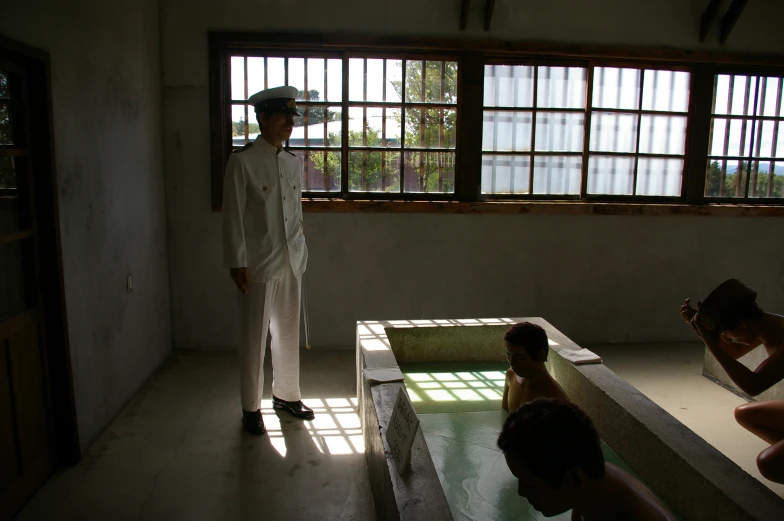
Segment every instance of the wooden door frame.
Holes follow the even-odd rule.
[[[35,176],[32,195],[35,207],[36,238],[40,263],[38,282],[41,297],[42,319],[41,330],[46,348],[45,354],[48,388],[58,465],[71,465],[77,463],[81,457],[81,452],[78,433],[65,300],[59,214],[57,191],[52,106],[50,58],[48,53],[0,35],[0,58],[21,64],[27,71],[28,95],[30,120],[31,166]]]

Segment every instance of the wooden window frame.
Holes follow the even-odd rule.
[[[755,148],[759,146],[756,124],[761,121],[774,121],[773,145],[776,146],[776,130],[781,133],[784,129],[780,123],[784,123],[784,115],[772,116],[763,116],[757,113],[757,99],[759,95],[760,79],[764,77],[776,77],[780,80],[777,94],[780,114],[784,114],[781,109],[784,108],[784,68],[733,67],[717,66],[713,71],[713,83],[711,83],[711,93],[707,116],[708,138],[705,149],[705,184],[707,184],[708,166],[708,161],[712,159],[720,161],[742,161],[749,165],[763,161],[784,164],[784,158],[771,158],[761,157],[754,152]],[[715,80],[720,75],[757,77],[757,85],[755,91],[755,99],[751,100],[755,107],[750,114],[744,115],[713,113],[713,107],[715,92]],[[728,155],[714,156],[709,149],[711,123],[714,118],[720,118],[728,121],[735,120],[743,121],[742,135],[750,131],[750,144],[748,152],[742,156],[732,156]],[[764,204],[772,205],[784,204],[784,200],[775,198],[759,197],[752,197],[751,172],[747,172],[743,188],[744,195],[732,197],[712,197],[704,196],[704,200],[714,203],[739,204],[759,205]],[[729,125],[725,131],[725,141],[729,139]],[[726,176],[726,164],[722,176],[722,185]],[[749,131],[745,129],[747,122],[751,127]],[[732,104],[732,95],[727,103]],[[773,183],[769,182],[769,189]]]
[[[344,79],[350,57],[448,60],[458,62],[457,132],[455,154],[455,193],[413,193],[349,192],[347,175],[348,139],[343,137],[341,192],[309,193],[302,203],[322,211],[343,204],[347,211],[366,211],[369,205],[389,204],[390,211],[401,206],[395,202],[417,202],[428,211],[447,211],[445,203],[474,203],[454,206],[472,212],[496,204],[570,201],[574,204],[607,205],[615,207],[619,204],[650,204],[658,206],[711,205],[724,203],[779,206],[784,202],[767,199],[718,200],[704,197],[714,79],[716,74],[723,73],[784,76],[780,57],[775,55],[692,51],[668,49],[479,40],[333,35],[209,32],[209,101],[211,136],[212,207],[215,212],[221,210],[222,180],[231,147],[231,90],[229,65],[231,54],[263,55],[269,53],[305,56],[324,54],[343,56]],[[484,65],[490,63],[550,64],[556,66],[571,63],[587,63],[587,105],[591,105],[592,72],[594,66],[627,67],[643,69],[688,70],[691,74],[690,100],[687,115],[683,178],[680,196],[631,196],[586,194],[588,165],[584,160],[580,198],[547,195],[529,195],[498,198],[481,195],[482,131]],[[587,107],[584,137],[589,140],[591,107]],[[348,107],[348,81],[343,81],[344,94],[342,103]],[[347,114],[342,129],[346,135]],[[550,204],[548,208],[559,208],[558,204]]]

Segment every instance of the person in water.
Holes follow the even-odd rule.
[[[672,521],[676,519],[662,502],[641,482],[615,465],[605,462],[598,434],[590,418],[575,404],[563,400],[538,398],[525,404],[508,416],[496,444],[502,451],[509,469],[518,481],[518,494],[526,499],[536,510],[549,517],[572,510],[572,521]]]
[[[538,325],[527,322],[521,322],[510,327],[505,334],[504,341],[508,360],[510,367],[506,373],[504,389],[502,400],[502,408],[509,412],[513,412],[526,403],[538,397],[547,397],[568,400],[567,394],[549,373],[545,365],[548,356],[549,346],[547,335],[544,329]]]

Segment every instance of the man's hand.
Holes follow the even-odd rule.
[[[680,309],[680,313],[683,320],[687,323],[692,323],[693,318],[697,315],[697,310],[696,310],[690,306],[690,300],[688,297],[683,304]],[[698,309],[701,303],[702,302],[698,302]]]
[[[721,334],[718,332],[709,330],[702,325],[699,319],[699,312],[694,316],[690,322],[693,328],[706,344],[712,344],[708,347],[721,346]]]
[[[248,290],[248,286],[247,267],[242,267],[240,268],[230,268],[230,275],[232,279],[243,294],[247,296]]]

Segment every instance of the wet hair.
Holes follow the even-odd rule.
[[[549,345],[547,335],[544,329],[538,325],[527,322],[520,322],[510,327],[504,335],[504,339],[507,343],[523,347],[530,358],[535,361],[542,362],[546,362],[549,350]]]
[[[522,460],[522,462],[533,474],[542,479],[553,489],[559,489],[568,470],[574,468],[581,469],[589,478],[598,479],[604,475],[604,459],[598,434],[590,418],[575,404],[561,400],[546,398],[538,398],[527,403],[511,414],[506,420],[497,442],[498,447],[505,453],[511,453]]]

